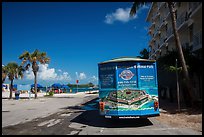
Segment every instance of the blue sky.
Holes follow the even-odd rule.
[[[125,56],[138,56],[140,51],[144,48],[148,48],[149,37],[147,33],[147,29],[149,25],[146,21],[147,14],[150,6],[148,5],[143,6],[137,13],[135,17],[131,18],[128,17],[129,12],[132,2],[2,2],[2,64],[5,65],[10,62],[14,61],[20,64],[22,61],[17,58],[25,51],[33,52],[36,49],[47,53],[47,55],[51,60],[49,64],[44,65],[40,65],[40,69],[38,75],[38,82],[44,85],[49,85],[57,82],[62,84],[73,83],[78,79],[81,84],[91,82],[97,85],[98,81],[98,63],[114,58]],[[24,78],[19,80],[15,80],[13,84],[32,84],[34,80],[32,71],[31,69],[24,74]]]

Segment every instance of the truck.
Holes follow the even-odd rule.
[[[134,57],[122,57],[118,58],[111,59],[103,62],[98,63],[99,95],[99,114],[108,118],[145,118],[152,117],[160,115],[159,109],[158,90],[157,71],[157,67],[156,60],[151,60]]]

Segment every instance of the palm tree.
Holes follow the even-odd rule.
[[[39,67],[37,63],[40,62],[42,64],[44,64],[49,63],[50,59],[50,58],[47,57],[45,52],[41,52],[36,49],[33,53],[28,53],[30,52],[26,51],[19,56],[20,57],[18,58],[22,60],[22,64],[24,67],[24,64],[26,69],[27,69],[31,66],[29,65],[32,64],[32,70],[34,74],[34,78],[35,90],[35,100],[37,97],[37,73],[39,69]]]
[[[148,59],[149,57],[149,53],[147,49],[145,48],[141,51],[140,52],[141,58],[144,59]]]
[[[2,85],[4,83],[7,76],[5,67],[6,66],[2,65]]]
[[[2,73],[4,73],[4,81],[8,75],[9,80],[11,81],[10,88],[10,97],[8,98],[12,99],[13,83],[14,79],[18,79],[19,75],[22,79],[23,77],[24,68],[21,66],[17,66],[19,65],[15,62],[11,62],[9,63],[5,66],[3,66],[2,71],[3,69]],[[3,79],[3,76],[2,77]]]
[[[179,58],[181,63],[184,77],[186,81],[186,86],[188,90],[188,91],[190,98],[191,104],[192,106],[195,99],[193,95],[192,90],[193,90],[192,85],[190,81],[189,75],[186,63],[183,53],[181,44],[179,36],[176,25],[176,18],[175,7],[174,9],[175,2],[166,2],[168,6],[170,13],[172,21],[172,25],[173,31],[175,37],[175,41],[177,49],[179,54]],[[136,10],[138,10],[138,8],[146,3],[147,2],[137,2],[135,1],[132,6],[130,11],[130,15],[131,17],[135,15],[136,14]]]
[[[158,64],[158,69],[163,70],[169,71],[172,72],[176,72],[176,70],[180,71],[179,72],[180,78],[181,78],[182,70],[181,64],[179,61],[178,66],[178,68],[176,69],[175,65],[175,61],[178,57],[178,50],[172,50],[174,51],[169,51],[168,53],[161,57],[157,60]],[[182,48],[187,65],[188,70],[190,74],[193,74],[199,76],[200,74],[200,67],[197,66],[201,66],[198,64],[201,64],[201,60],[195,56],[191,53],[191,48],[187,47],[183,48],[185,47]],[[189,101],[189,94],[185,94],[186,90],[183,90],[184,102],[185,100],[186,106],[187,106],[191,105]],[[184,83],[185,81],[183,80],[185,79],[180,79],[181,87],[186,88],[186,85],[185,87],[181,86],[186,83]],[[193,79],[192,80],[193,82]]]

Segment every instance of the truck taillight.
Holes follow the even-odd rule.
[[[99,109],[102,111],[104,111],[105,103],[103,102],[99,102]]]
[[[154,107],[155,111],[156,111],[159,105],[158,101],[155,101],[154,103]]]

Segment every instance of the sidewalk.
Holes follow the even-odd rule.
[[[11,92],[4,91],[6,92],[2,92],[2,99],[9,99],[10,93]],[[19,95],[19,98],[22,99],[29,99],[29,93],[23,93]],[[38,92],[37,97],[45,97],[43,96],[47,93],[39,93]],[[30,98],[34,98],[35,96],[35,94],[30,94]],[[15,99],[15,94],[13,91],[12,96],[12,98]]]
[[[55,94],[51,97],[64,97],[77,96],[75,95],[80,96],[80,95],[83,96],[85,95],[86,96],[85,94],[94,94],[98,93],[97,91],[93,91],[91,92],[85,92],[71,93],[65,93]],[[24,99],[35,98],[35,94],[30,94],[30,98],[29,95],[29,93],[23,93],[19,95],[20,100],[21,99]],[[9,99],[10,92],[2,92],[2,99]],[[37,96],[39,98],[41,98],[45,96],[47,94],[44,92],[42,93],[38,93]],[[15,93],[12,94],[13,99],[15,99]]]

